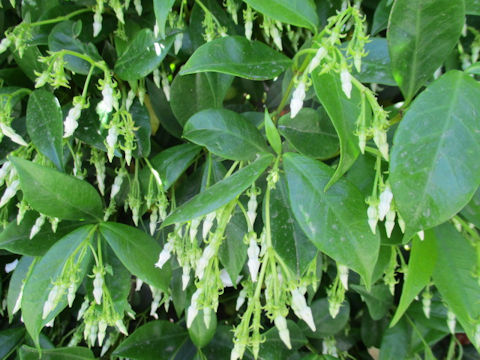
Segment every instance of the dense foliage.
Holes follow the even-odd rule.
[[[480,0],[70,0],[0,0],[0,223],[1,287],[0,358],[89,359],[95,358],[164,359],[379,359],[384,360],[478,358],[480,331],[480,156]]]

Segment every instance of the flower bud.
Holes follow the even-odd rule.
[[[28,146],[28,145],[22,137],[14,131],[14,129],[1,122],[0,123],[0,129],[4,136],[7,136],[12,141],[20,145],[24,146]]]
[[[65,117],[64,126],[64,136],[62,137],[66,138],[72,136],[74,132],[78,126],[78,118],[79,120],[81,114],[82,104],[78,102],[75,106],[70,109],[66,118]]]
[[[106,321],[103,319],[101,319],[98,324],[98,342],[99,346],[102,346],[104,338],[105,338],[107,326],[108,326]]]
[[[171,252],[173,249],[173,243],[169,242],[167,242],[161,252],[160,251],[159,259],[155,265],[155,267],[157,267],[161,269],[165,263],[169,260],[171,256]]]
[[[1,40],[0,45],[0,54],[6,51],[11,44],[11,40],[7,38],[5,38]]]
[[[306,86],[304,81],[302,80],[294,91],[292,97],[290,105],[291,115],[290,113],[291,118],[294,118],[302,108],[303,106],[303,102],[305,98],[306,94]]]
[[[447,323],[449,330],[452,335],[455,334],[456,330],[456,318],[454,313],[450,310],[448,310],[447,317]]]
[[[5,272],[8,273],[12,272],[16,268],[18,263],[18,259],[13,260],[15,261],[6,264],[5,267]]]
[[[93,29],[93,37],[97,37],[101,31],[102,27],[102,16],[101,12],[95,12],[94,16]]]
[[[390,208],[386,215],[385,227],[386,231],[387,237],[390,238],[395,224],[396,211],[394,209]]]
[[[310,73],[317,67],[318,67],[321,61],[327,54],[327,52],[326,50],[322,45],[317,51],[315,55],[310,62],[308,67],[307,72]]]
[[[115,323],[115,325],[119,331],[121,333],[127,336],[128,334],[128,332],[122,320],[120,319],[118,319]]]
[[[95,276],[93,282],[93,294],[95,301],[97,304],[101,304],[101,301],[103,293],[103,288],[104,280],[101,271],[97,270],[97,272],[95,272]]]
[[[247,250],[248,258],[248,266],[249,270],[252,280],[252,282],[256,282],[258,273],[260,267],[260,263],[259,259],[260,249],[257,243],[256,239],[254,235],[253,235],[251,236],[250,237],[250,241],[249,246]]]
[[[46,218],[45,215],[41,214],[36,220],[34,224],[31,229],[29,239],[32,239],[35,235],[39,234],[38,233],[41,229],[44,223]]]
[[[213,221],[215,218],[217,213],[213,212],[206,215],[205,219],[203,223],[202,236],[204,240],[206,240],[210,231],[210,230],[213,225]]]
[[[176,34],[174,42],[174,53],[176,56],[182,47],[183,43],[183,37],[184,37],[183,33],[179,32],[181,33]]]
[[[346,96],[346,97],[350,99],[351,97],[352,86],[351,75],[348,69],[349,68],[343,67],[340,74],[341,82],[342,89]]]
[[[187,311],[187,328],[190,328],[192,324],[198,313],[198,306],[197,302],[199,297],[200,296],[202,291],[201,289],[197,289],[194,294],[193,294],[191,299],[191,303]]]
[[[378,220],[378,216],[377,207],[373,205],[370,205],[367,210],[368,223],[373,234],[377,233],[376,232],[376,227]]]
[[[246,299],[246,294],[247,296],[245,289],[242,289],[240,292],[236,302],[236,311],[237,311],[241,308],[244,303]]]
[[[312,313],[311,308],[307,306],[305,298],[301,291],[299,289],[295,289],[291,291],[292,299],[292,306],[291,304],[292,309],[296,315],[298,317],[306,322],[308,326],[313,330],[311,331],[316,331],[316,327],[314,322]]]
[[[279,332],[279,335],[281,339],[288,349],[292,348],[290,340],[290,336],[289,331],[287,325],[286,318],[280,315],[279,315],[275,317],[274,322]]]

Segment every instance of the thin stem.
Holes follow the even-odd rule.
[[[84,88],[82,92],[82,97],[85,99],[87,95],[89,83],[91,79],[92,73],[93,75],[94,66],[91,66],[84,84]]]
[[[221,23],[219,21],[211,11],[203,4],[201,0],[195,0],[195,1],[202,9],[205,13],[206,15],[208,12],[213,19],[217,25],[218,27],[222,27]]]
[[[28,24],[30,26],[39,26],[56,23],[64,21],[81,14],[84,13],[93,11],[90,9],[85,8],[86,9],[82,9],[78,10],[66,15],[51,19],[39,21]]]

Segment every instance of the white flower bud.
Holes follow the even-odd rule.
[[[155,84],[159,89],[161,85],[161,77],[160,72],[157,67],[153,72],[153,80]]]
[[[196,275],[198,279],[202,279],[204,274],[204,272],[209,263],[211,258],[215,255],[215,249],[212,243],[209,243],[205,248],[202,255],[198,261],[197,260],[196,269]]]
[[[376,232],[376,227],[378,220],[378,214],[376,206],[372,205],[370,205],[367,210],[368,222],[368,223],[373,234],[377,233]]]
[[[0,54],[6,51],[11,44],[11,40],[7,38],[5,38],[1,40],[0,45]]]
[[[398,223],[400,228],[403,234],[404,232],[405,234],[406,225],[405,221],[403,219],[399,214],[398,216]]]
[[[198,219],[193,219],[190,224],[189,233],[189,237],[191,242],[194,243],[196,239],[196,237],[201,220],[197,218]]]
[[[281,37],[279,32],[276,26],[272,23],[272,25],[270,29],[270,33],[273,39],[274,43],[281,52],[283,50]]]
[[[136,281],[135,290],[136,292],[140,291],[141,288],[143,284],[143,281],[141,279],[137,278],[136,277]]]
[[[191,303],[187,311],[187,328],[190,328],[192,324],[198,313],[198,306],[197,302],[199,297],[200,296],[202,291],[201,289],[197,289],[194,294],[193,294],[191,299]]]
[[[125,173],[122,171],[120,171],[116,176],[114,180],[114,182],[112,186],[110,196],[110,200],[112,200],[119,192],[121,188],[123,181],[123,180]]]
[[[342,89],[346,96],[346,97],[350,99],[351,97],[352,86],[351,75],[347,68],[346,67],[342,68],[340,75]]]
[[[22,283],[19,294],[16,300],[14,307],[12,311],[12,315],[16,314],[20,309],[21,307],[21,303],[23,295],[24,285],[25,287],[25,282],[22,282]]]
[[[289,350],[293,347],[291,345],[289,331],[287,325],[286,318],[280,315],[279,315],[275,317],[274,322],[279,332],[279,335],[282,341],[286,346]]]
[[[103,276],[100,271],[97,271],[94,278],[93,283],[93,294],[95,301],[97,304],[101,304],[101,301],[103,293],[103,287],[104,281]]]
[[[333,300],[331,301],[329,301],[329,310],[330,316],[334,319],[338,314],[340,310],[341,304],[340,302]]]
[[[115,325],[119,331],[121,333],[127,336],[128,334],[128,332],[122,320],[120,319],[115,322]]]
[[[387,183],[385,188],[383,192],[380,194],[379,199],[378,212],[378,216],[379,220],[384,220],[385,216],[389,212],[392,199],[393,199],[393,194],[391,190],[390,185]]]
[[[78,321],[82,318],[89,306],[89,302],[88,298],[85,298],[85,299],[81,306],[77,315],[77,321]]]
[[[15,196],[17,191],[19,187],[19,180],[14,180],[6,189],[2,196],[0,200],[0,208],[2,207],[9,202],[9,200]]]
[[[203,223],[202,236],[204,240],[207,239],[208,233],[209,235],[210,230],[213,225],[213,221],[215,218],[217,213],[213,212],[206,215],[205,219]]]
[[[242,359],[243,356],[246,348],[245,344],[240,342],[236,342],[234,345],[234,347],[232,350],[230,360],[233,360]]]
[[[390,238],[395,224],[396,211],[393,209],[391,207],[386,215],[385,227],[387,236],[389,238]]]
[[[417,234],[420,240],[423,241],[424,239],[424,231],[422,230],[418,232],[417,233]]]
[[[95,12],[94,16],[93,29],[93,37],[97,37],[100,32],[101,32],[102,26],[102,16],[101,12]]]
[[[236,311],[238,311],[242,306],[245,302],[246,298],[246,294],[247,296],[245,289],[242,289],[240,292],[236,302]]]
[[[135,8],[136,11],[139,16],[142,14],[143,9],[142,5],[141,0],[134,0],[134,4]]]
[[[302,108],[303,106],[303,102],[305,98],[306,94],[306,86],[304,81],[301,81],[296,88],[293,93],[290,105],[291,115],[290,113],[291,118],[294,118]]]
[[[102,346],[104,338],[105,338],[107,326],[108,326],[106,321],[102,319],[101,319],[98,324],[98,342],[99,346]]]
[[[16,268],[18,263],[18,259],[13,260],[15,261],[6,264],[5,267],[5,272],[8,273],[12,272]]]
[[[170,86],[168,78],[166,74],[164,73],[162,73],[162,82],[161,80],[162,85],[162,89],[164,93],[167,100],[168,101],[170,101]]]
[[[28,145],[23,138],[14,131],[14,129],[9,126],[5,124],[0,122],[0,129],[4,136],[7,136],[11,141],[23,146],[28,146]]]
[[[109,83],[105,83],[103,88],[102,91],[102,97],[103,95],[102,101],[99,102],[97,106],[97,112],[103,115],[111,113],[113,109],[115,100],[114,101],[113,93],[113,89]]]
[[[10,161],[6,161],[0,168],[0,186],[2,185],[9,174],[12,168],[12,165]]]
[[[252,280],[252,282],[256,282],[258,273],[260,267],[260,263],[259,259],[260,249],[257,243],[255,236],[251,236],[249,246],[247,250],[248,258],[248,266],[249,270]]]
[[[108,134],[106,138],[107,150],[107,155],[110,162],[113,160],[116,145],[118,137],[118,130],[116,126],[115,125],[111,127],[110,127],[108,131]]]
[[[327,54],[327,52],[326,50],[322,45],[317,51],[315,55],[310,62],[308,67],[307,72],[310,73],[317,67],[318,67],[321,61]]]
[[[36,235],[38,234],[42,227],[45,222],[46,217],[44,216],[46,215],[41,214],[36,220],[34,224],[31,229],[29,239],[31,239]]]
[[[35,83],[35,88],[38,88],[44,86],[48,81],[50,77],[50,74],[47,72],[43,72],[36,78]]]
[[[43,309],[42,319],[46,319],[47,317],[50,313],[57,305],[59,298],[62,296],[63,290],[59,285],[54,285],[50,291],[47,300],[44,304]]]
[[[131,89],[130,89],[127,95],[126,104],[126,109],[129,111],[133,103],[135,96],[135,92]]]
[[[158,209],[155,207],[154,207],[151,212],[149,222],[149,226],[150,234],[153,236],[155,233],[157,227],[158,221]]]
[[[449,330],[451,334],[455,334],[456,330],[456,317],[454,313],[450,310],[448,310],[447,317],[447,323]]]
[[[389,159],[389,148],[387,140],[387,136],[385,130],[377,128],[374,128],[374,134],[373,139],[383,157],[387,160]]]
[[[343,286],[347,291],[348,289],[348,267],[344,265],[338,265],[338,274],[341,282]]]
[[[157,267],[161,269],[164,265],[170,258],[171,256],[171,252],[173,249],[173,243],[169,242],[167,242],[161,252],[160,251],[159,259],[155,265],[155,267]]]
[[[67,296],[68,306],[71,307],[72,307],[74,299],[75,299],[76,291],[76,289],[75,282],[71,282],[68,288]]]
[[[430,318],[431,306],[431,297],[432,297],[430,293],[426,291],[426,292],[423,293],[422,298],[422,303],[423,311],[426,317],[429,318]]]
[[[316,327],[314,322],[312,313],[311,308],[307,306],[305,298],[301,291],[299,289],[295,289],[291,291],[292,297],[292,306],[291,304],[292,309],[296,315],[296,316],[305,321],[312,331],[316,331]]]
[[[183,33],[179,33],[177,34],[176,34],[174,42],[174,53],[176,56],[182,47],[183,43]]]
[[[190,279],[190,267],[186,266],[184,266],[182,270],[182,290],[186,290],[187,287],[189,283]]]
[[[78,126],[78,118],[79,120],[81,114],[82,104],[78,102],[75,106],[70,109],[68,114],[64,122],[64,136],[62,137],[66,138],[72,136],[74,132]]]
[[[249,219],[251,225],[253,228],[257,214],[256,209],[257,211],[257,204],[256,195],[253,190],[252,193],[248,202],[248,208],[247,215]]]
[[[234,285],[226,269],[222,269],[220,272],[220,278],[224,287],[233,287]]]

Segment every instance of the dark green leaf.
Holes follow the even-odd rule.
[[[9,157],[15,167],[19,176],[22,191],[25,198],[31,207],[45,215],[68,220],[97,219],[103,217],[102,203],[99,195],[92,185],[84,181],[69,175],[64,174],[29,161],[14,157]]]
[[[228,36],[216,39],[203,45],[197,49],[180,71],[181,75],[212,71],[228,74],[254,80],[264,80],[273,79],[289,67],[292,61],[284,55],[275,51],[268,46],[258,41],[250,41],[243,37],[237,36]]]
[[[32,141],[39,151],[51,160],[59,170],[63,170],[63,147],[62,143],[63,137],[63,114],[59,103],[57,99],[51,92],[41,89],[31,93],[28,101],[26,118],[27,130]]]
[[[179,223],[194,219],[207,214],[215,210],[228,203],[249,187],[265,170],[273,161],[273,155],[264,155],[254,162],[230,176],[208,188],[183,205],[175,209],[164,221],[162,225],[164,227],[175,223]]]
[[[298,154],[289,153],[284,156],[284,166],[288,183],[291,208],[296,218],[304,232],[317,247],[338,262],[349,267],[360,274],[369,288],[372,274],[378,256],[380,241],[378,235],[373,235],[368,226],[366,207],[363,196],[356,187],[345,179],[341,179],[326,192],[323,189],[334,171],[322,163]]]
[[[296,150],[305,155],[313,158],[326,159],[331,158],[339,153],[339,141],[335,129],[323,108],[316,110],[309,108],[304,108],[292,119],[289,113],[280,118],[278,127],[280,132]]]
[[[404,318],[392,328],[387,329],[383,335],[381,344],[379,360],[401,360],[406,359],[409,345],[409,331],[407,322]]]
[[[137,80],[146,76],[159,66],[168,52],[174,41],[174,35],[172,35],[163,40],[156,40],[151,29],[145,28],[136,34],[123,54],[116,60],[114,71],[122,80],[130,81]],[[156,48],[161,51],[158,55],[156,51]]]
[[[164,291],[168,291],[168,287],[171,275],[171,271],[168,264],[161,269],[155,267],[155,264],[161,251],[160,245],[152,238],[144,232],[140,230],[127,225],[111,222],[100,224],[100,231],[116,255],[127,269],[133,274],[145,282],[155,287]]]
[[[394,326],[403,315],[413,300],[426,285],[428,285],[436,264],[437,256],[437,250],[435,237],[432,231],[430,230],[425,232],[425,237],[423,241],[418,238],[420,237],[414,237],[412,244],[411,254],[409,260],[406,278],[403,287],[399,304],[390,326]]]
[[[20,345],[25,335],[25,327],[18,327],[16,328],[12,328],[0,331],[0,358],[7,359],[9,354],[14,351],[15,348]]]
[[[159,30],[159,33],[162,38],[165,37],[165,27],[168,16],[171,13],[175,0],[153,0],[153,4],[156,22]]]
[[[40,73],[46,70],[46,64],[38,62],[38,58],[44,55],[40,51],[37,46],[30,46],[25,49],[22,57],[20,57],[18,51],[14,51],[13,54],[15,61],[24,73],[30,80],[35,81],[37,75],[34,73]]]
[[[151,143],[150,142],[151,131],[150,118],[147,109],[136,99],[133,103],[130,109],[130,112],[136,128],[135,133],[135,141],[136,147],[133,152],[135,157],[139,158],[146,157],[150,154]]]
[[[326,74],[320,75],[318,71],[313,73],[313,82],[317,96],[327,112],[334,126],[339,138],[340,144],[340,161],[335,172],[329,182],[325,186],[326,190],[339,179],[353,164],[360,153],[358,144],[358,140],[355,134],[356,128],[356,122],[360,112],[360,92],[355,87],[352,91],[350,99],[346,97],[345,93],[343,92],[339,76],[336,74]]]
[[[95,357],[90,349],[83,347],[63,347],[65,348],[47,349],[41,349],[41,359],[50,360],[91,360],[95,359]],[[40,358],[40,352],[36,349],[25,345],[20,348],[19,355],[21,360],[36,360]]]
[[[298,322],[299,326],[306,336],[310,338],[319,339],[335,335],[343,329],[349,320],[350,310],[350,306],[348,302],[344,302],[341,306],[339,312],[335,318],[330,317],[329,309],[329,305],[327,297],[315,301],[310,305],[316,329],[314,333],[303,321]]]
[[[173,112],[179,123],[183,126],[191,116],[202,110],[212,108],[221,108],[227,91],[232,83],[233,77],[229,75],[214,73],[200,73],[183,76],[177,75],[174,79],[171,88],[171,98],[170,105]]]
[[[68,20],[59,23],[52,29],[48,37],[48,42],[49,50],[53,52],[64,50],[70,50],[89,57],[95,61],[102,61],[102,59],[98,52],[97,48],[92,43],[84,44],[78,37],[80,33],[82,25],[81,21],[75,22]],[[88,62],[76,56],[70,55],[65,55],[64,59],[66,62],[66,68],[76,73],[84,75],[88,74],[92,65]]]
[[[282,150],[282,145],[280,136],[277,129],[273,123],[267,109],[265,109],[265,115],[264,120],[266,135],[269,143],[275,151],[277,154],[281,154]]]
[[[476,340],[476,322],[480,317],[480,304],[478,300],[478,294],[480,294],[480,285],[477,278],[473,276],[473,272],[476,266],[478,266],[476,255],[477,251],[468,240],[463,237],[451,224],[446,223],[434,229],[437,245],[437,250],[438,256],[436,266],[433,275],[434,282],[443,299],[453,311],[469,338],[476,347],[477,351],[480,351],[480,344]]]
[[[56,308],[48,315],[46,319],[42,319],[43,309],[44,305],[53,286],[53,282],[57,280],[61,274],[67,259],[73,255],[78,260],[79,253],[83,252],[76,249],[85,249],[85,254],[78,266],[77,277],[81,280],[86,274],[92,255],[88,246],[88,241],[91,241],[95,227],[92,225],[85,225],[72,232],[64,237],[51,247],[47,253],[35,264],[31,274],[25,283],[21,306],[24,323],[30,335],[36,344],[38,344],[39,338],[39,334],[43,326],[60,313],[67,304],[66,295],[62,298]]]
[[[310,30],[315,32],[319,21],[315,4],[313,0],[243,0],[257,11],[271,18],[281,22],[293,25],[310,29]]]
[[[463,0],[454,1],[448,0],[396,0],[392,8],[387,36],[392,66],[392,73],[395,80],[401,89],[407,103],[409,103],[415,94],[431,77],[437,68],[441,66],[456,44],[460,36],[465,20],[465,9]]]
[[[393,303],[393,298],[391,294],[387,285],[381,284],[373,285],[369,292],[364,286],[352,284],[351,288],[361,295],[363,300],[366,302],[368,309],[369,313],[373,320],[380,320],[386,315]]]
[[[187,340],[188,336],[187,331],[179,325],[163,320],[152,321],[140,327],[133,333],[128,336],[115,350],[113,354],[117,356],[127,357],[131,359],[146,360],[168,360],[172,359],[174,355],[182,344]]]
[[[480,164],[477,157],[480,150],[480,125],[478,121],[478,100],[480,96],[480,84],[469,76],[459,71],[450,71],[429,86],[412,104],[399,126],[395,134],[390,163],[390,182],[397,207],[407,225],[405,239],[408,239],[419,230],[430,228],[446,221],[458,212],[469,202],[480,183]]]
[[[308,239],[294,218],[289,202],[287,185],[285,177],[282,175],[279,182],[276,184],[276,188],[271,191],[270,206],[270,216],[272,243],[276,253],[281,257],[284,262],[299,278],[303,275],[307,268],[318,252],[314,245]]]
[[[371,31],[371,33],[373,36],[386,29],[387,29],[390,11],[392,6],[390,5],[394,2],[387,0],[381,0],[378,4],[375,10]]]
[[[217,326],[217,316],[215,312],[211,311],[209,323],[207,327],[204,321],[204,310],[200,310],[195,318],[192,323],[188,331],[190,338],[197,348],[202,348],[208,344],[212,339],[215,334]]]
[[[193,115],[185,125],[184,130],[183,137],[199,145],[207,147],[209,151],[224,158],[234,160],[253,160],[260,153],[268,152],[268,148],[259,130],[241,115],[232,111],[224,109],[207,109]]]

